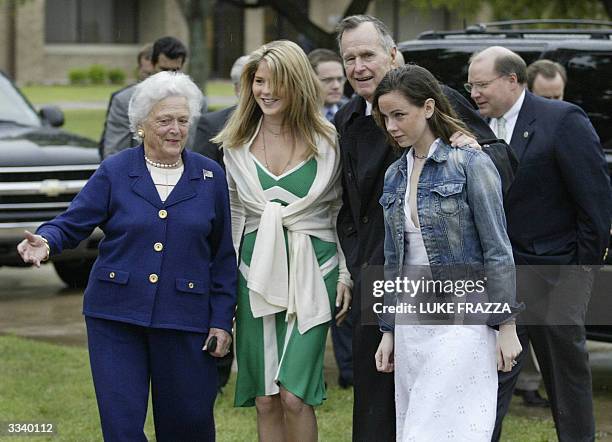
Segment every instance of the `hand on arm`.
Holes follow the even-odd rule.
[[[457,131],[451,136],[449,140],[452,147],[469,147],[481,150],[481,147],[477,141],[477,140],[461,132]]]

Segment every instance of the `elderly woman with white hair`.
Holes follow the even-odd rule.
[[[28,232],[17,248],[24,261],[38,266],[52,255],[76,246],[98,225],[105,234],[85,292],[83,310],[87,327],[91,368],[105,440],[147,441],[143,431],[151,384],[156,440],[214,440],[213,408],[217,384],[214,357],[222,357],[229,350],[236,291],[236,260],[232,243],[228,194],[223,170],[214,161],[184,149],[190,123],[198,117],[202,95],[196,85],[185,74],[161,72],[139,83],[130,103],[129,114],[131,127],[143,143],[138,147],[125,150],[105,160],[63,214],[40,226],[35,235]]]

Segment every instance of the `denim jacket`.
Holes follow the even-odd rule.
[[[516,303],[515,271],[511,245],[507,234],[500,179],[497,170],[487,155],[479,150],[467,148],[453,148],[443,142],[439,142],[438,147],[425,163],[419,179],[416,198],[419,223],[433,278],[440,280],[457,280],[466,276],[466,272],[482,269],[486,278],[486,291],[490,302],[508,303],[512,313],[492,315],[487,321],[488,325],[494,326],[506,321],[523,308]],[[404,202],[406,196],[407,171],[406,152],[386,170],[382,195],[379,201],[384,210],[385,232],[384,250],[385,260],[385,280],[393,280],[402,276],[404,261],[404,227],[405,223]],[[381,319],[381,330],[390,331],[393,325]]]

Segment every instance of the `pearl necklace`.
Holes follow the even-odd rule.
[[[170,164],[158,162],[153,161],[150,159],[145,155],[144,154],[145,161],[150,165],[154,167],[161,168],[174,168],[178,166],[181,162],[181,158],[180,158],[174,163]]]

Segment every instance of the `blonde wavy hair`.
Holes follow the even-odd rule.
[[[240,93],[237,107],[221,132],[211,140],[225,148],[234,148],[246,144],[255,133],[259,120],[263,114],[256,101],[252,92],[252,87],[255,74],[260,64],[265,61],[271,73],[271,87],[275,95],[287,100],[287,106],[284,111],[283,124],[290,128],[294,140],[304,140],[309,150],[316,155],[317,151],[316,145],[319,137],[324,137],[332,147],[336,145],[336,133],[334,128],[322,115],[323,96],[319,81],[304,52],[297,44],[286,40],[278,40],[264,45],[252,53],[243,70],[240,81]]]

